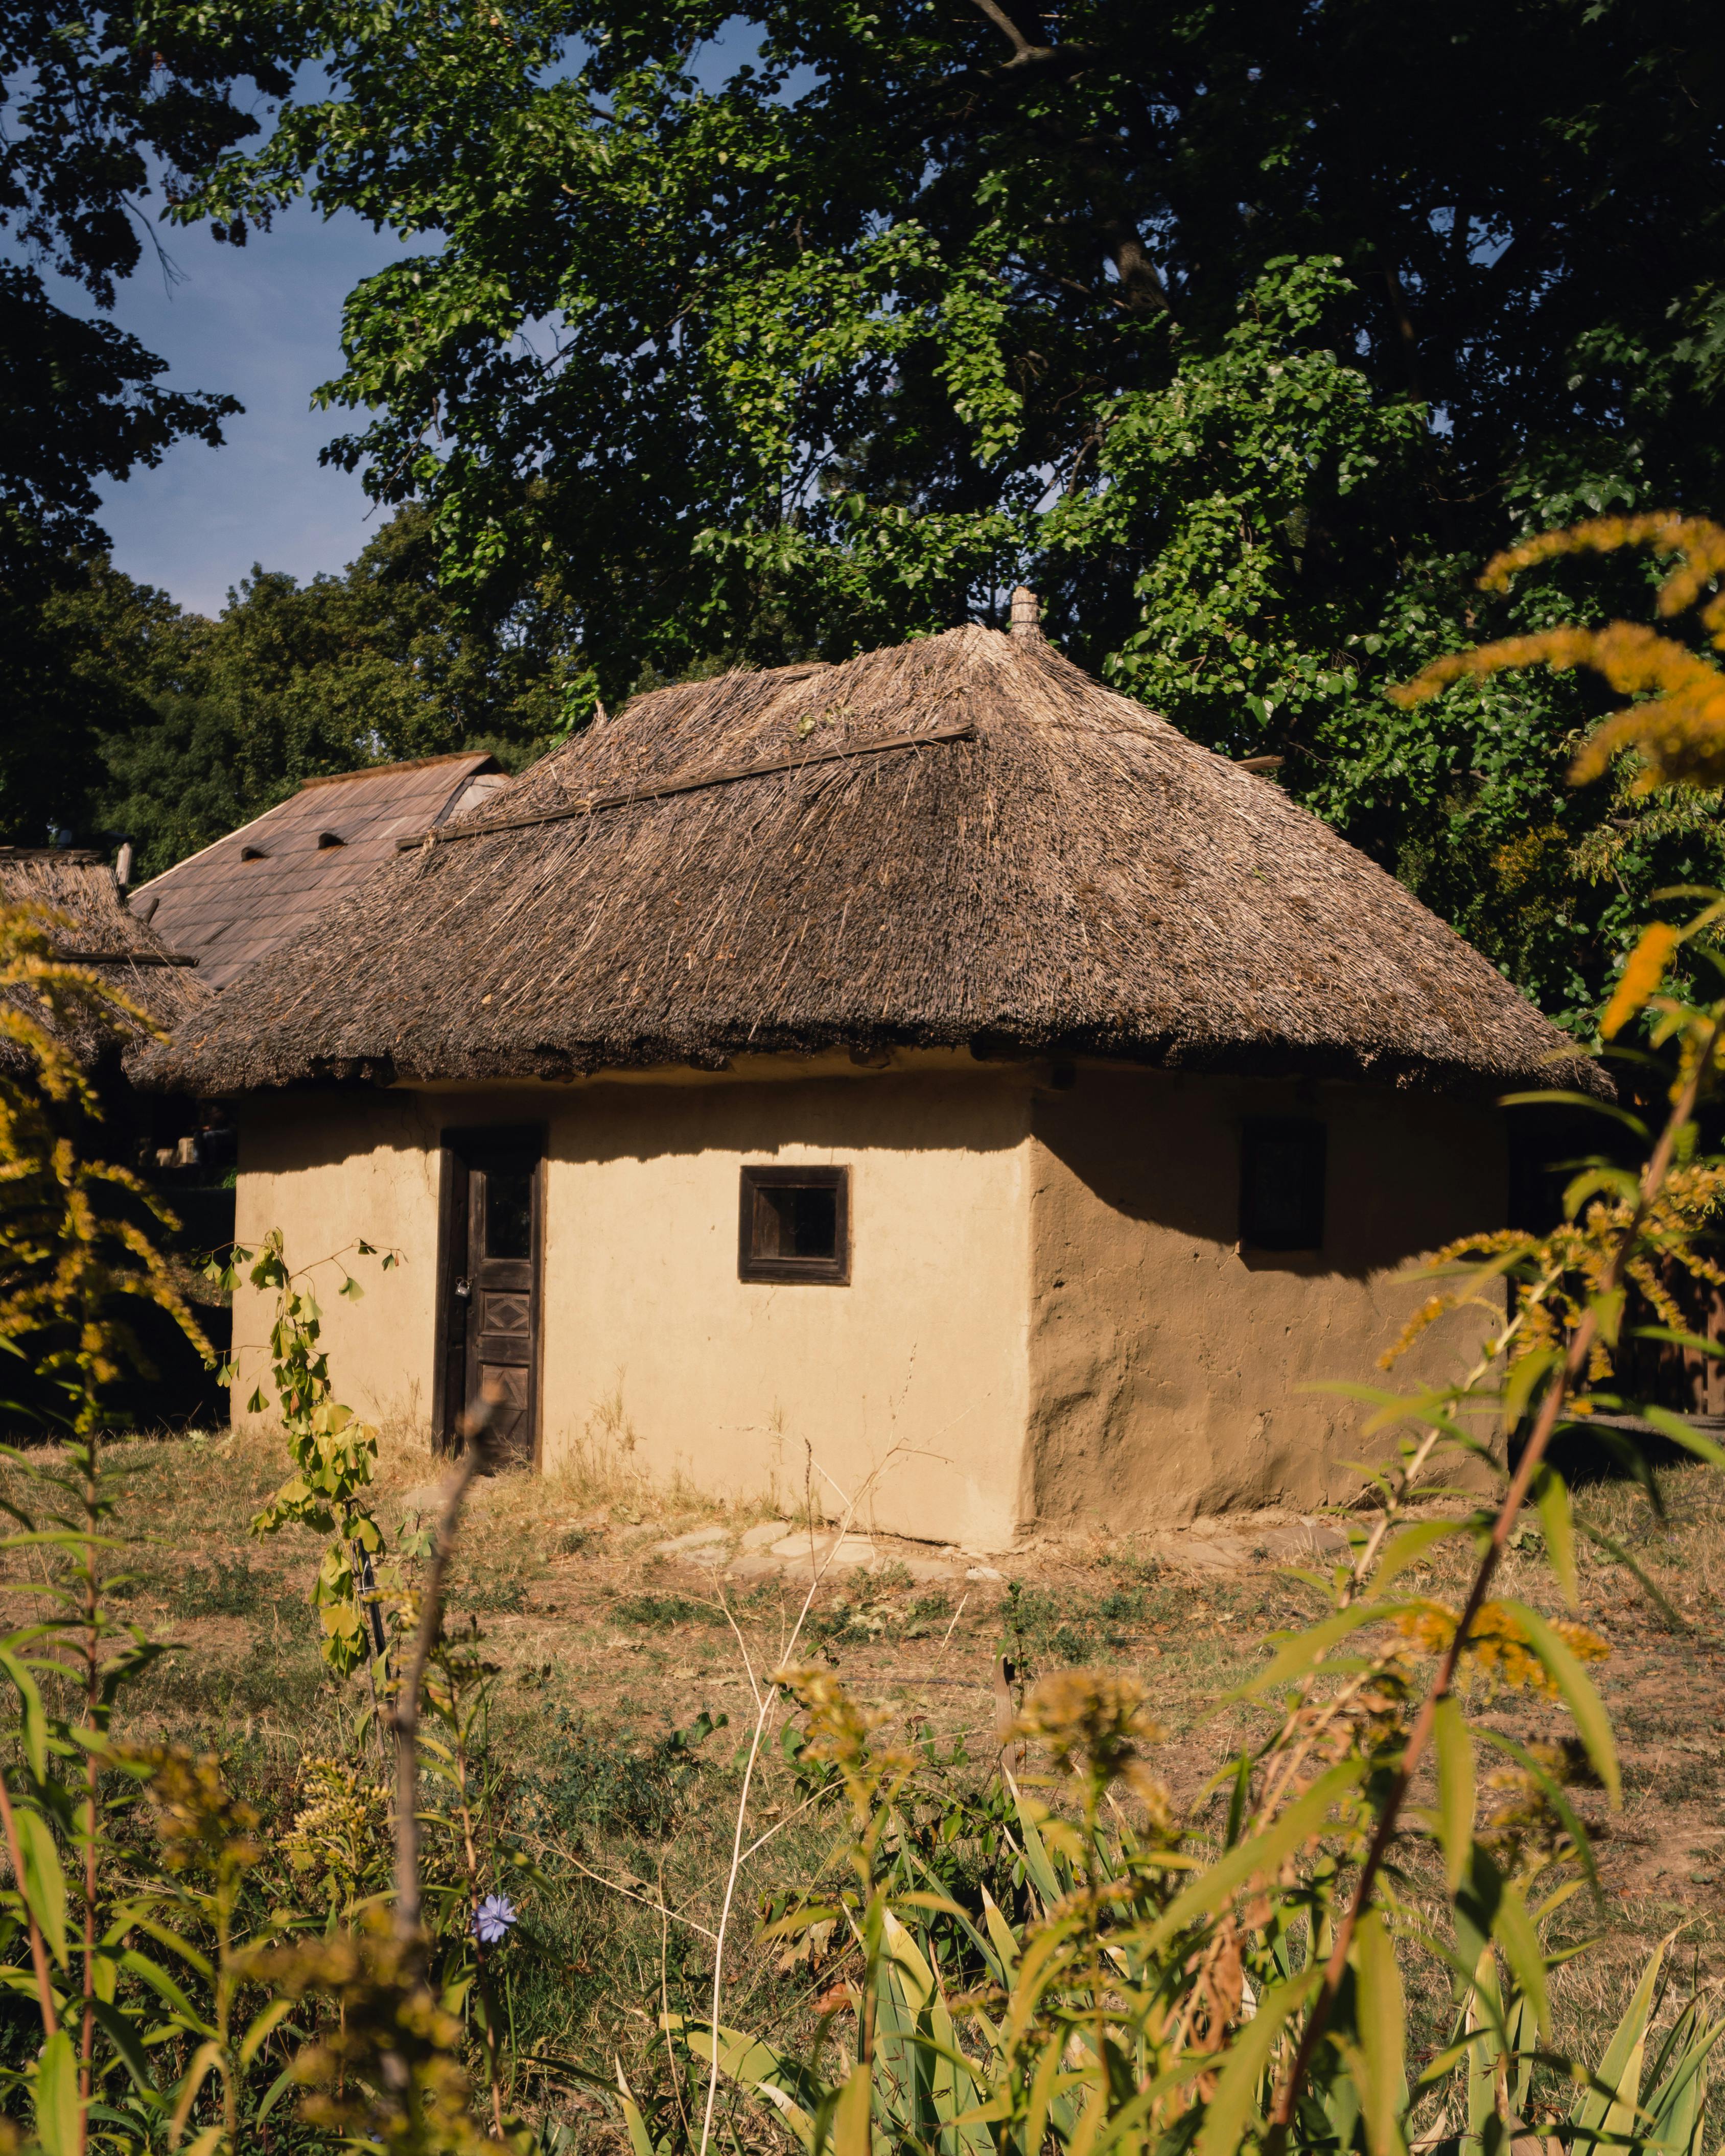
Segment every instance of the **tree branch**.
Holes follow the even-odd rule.
[[[974,0],[974,3],[982,13],[1007,37],[1013,47],[1013,57],[1004,64],[1009,68],[1050,60],[1055,55],[1053,48],[1032,44],[996,0]]]

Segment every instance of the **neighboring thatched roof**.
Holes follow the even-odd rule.
[[[321,1078],[470,1079],[680,1063],[712,1067],[742,1052],[968,1044],[983,1054],[1056,1050],[1247,1070],[1315,1070],[1418,1081],[1550,1081],[1568,1044],[1485,960],[1388,875],[1267,781],[1229,764],[1076,670],[1042,639],[969,626],[839,665],[740,673],[653,692],[543,759],[484,807],[398,858],[300,944],[256,968],[152,1063],[165,1080],[220,1092]]]
[[[308,931],[394,854],[396,837],[438,823],[506,783],[495,759],[483,752],[462,752],[312,779],[288,799],[139,888],[132,902],[176,947],[198,957],[201,980],[222,989],[267,952],[303,941]]]
[[[207,1008],[210,998],[190,965],[180,963],[152,927],[128,913],[105,858],[93,850],[0,848],[0,903],[32,904],[60,918],[46,923],[58,958],[87,967],[102,983],[121,993],[163,1030],[172,1030],[189,1016]],[[94,998],[86,1014],[61,1021],[79,1062],[89,1070],[110,1050],[129,1055],[151,1038],[146,1027]],[[4,992],[15,1006],[39,1020],[44,1015],[37,996],[19,987]],[[13,1043],[0,1041],[0,1054],[13,1070],[28,1061]]]

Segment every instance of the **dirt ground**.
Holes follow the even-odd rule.
[[[591,1774],[600,1753],[622,1776],[704,1715],[729,1721],[701,1749],[711,1771],[675,1813],[620,1806],[616,1827],[567,1833],[561,1849],[588,1885],[568,1918],[578,1979],[546,2006],[571,2051],[613,2044],[638,2002],[702,1979],[714,1900],[728,1857],[740,1747],[755,1717],[755,1687],[788,1657],[825,1661],[864,1697],[890,1706],[915,1730],[986,1765],[998,1747],[1004,1654],[1019,1682],[1065,1663],[1108,1664],[1136,1671],[1168,1734],[1161,1763],[1178,1797],[1202,1814],[1211,1776],[1265,1720],[1228,1696],[1265,1658],[1272,1634],[1317,1614],[1321,1574],[1346,1522],[1260,1514],[1180,1533],[1033,1545],[1004,1557],[810,1530],[793,1522],[547,1478],[512,1475],[476,1485],[452,1588],[453,1622],[480,1634],[495,1671],[495,1740],[526,1775]],[[1577,1510],[1639,1565],[1670,1605],[1662,1612],[1624,1562],[1583,1541],[1581,1615],[1611,1646],[1595,1673],[1615,1722],[1625,1768],[1625,1805],[1612,1816],[1597,1793],[1579,1800],[1596,1835],[1604,1906],[1572,1902],[1573,1936],[1602,1932],[1606,1948],[1559,1974],[1559,2022],[1594,2024],[1624,1997],[1651,1943],[1677,1929],[1687,1969],[1704,1981],[1725,1975],[1725,1830],[1720,1818],[1725,1476],[1696,1466],[1662,1473],[1663,1519],[1632,1485],[1605,1482],[1578,1491]],[[301,1758],[352,1746],[363,1692],[322,1672],[307,1598],[320,1546],[309,1533],[255,1541],[247,1524],[285,1467],[279,1450],[254,1440],[214,1435],[116,1447],[126,1491],[122,1529],[136,1539],[127,1611],[152,1636],[177,1643],[133,1697],[132,1727],[221,1751],[289,1802]],[[769,1742],[752,1800],[745,1889],[755,1904],[821,1852],[794,1817],[784,1768]],[[430,1511],[434,1463],[397,1445],[385,1452],[377,1510],[388,1529]],[[1555,1614],[1562,1609],[1532,1527],[1510,1555],[1503,1589]],[[1525,1740],[1558,1728],[1555,1712],[1520,1693],[1491,1707],[1493,1724]],[[1459,1581],[1459,1561],[1426,1568],[1420,1585],[1440,1595]]]

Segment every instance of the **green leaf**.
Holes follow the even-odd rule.
[[[120,1957],[121,1965],[156,1992],[171,2009],[177,2020],[187,2032],[213,2038],[215,2030],[198,2012],[179,1985],[159,1965],[135,1949],[129,1949]]]
[[[1715,1440],[1695,1429],[1682,1417],[1657,1404],[1643,1403],[1638,1407],[1641,1416],[1655,1429],[1711,1466],[1725,1466],[1725,1450]]]
[[[834,2156],[872,2156],[871,2129],[873,2086],[871,2071],[860,2063],[854,2066],[850,2076],[841,2090],[833,2115],[831,2139]]]
[[[260,2046],[290,2011],[292,2002],[285,1999],[278,1999],[272,2001],[257,2015],[249,2026],[239,2048],[238,2059],[242,2068],[249,2066]]]
[[[170,2148],[177,2144],[187,2123],[192,2107],[207,2077],[221,2068],[222,2055],[219,2045],[214,2040],[204,2041],[194,2053],[180,2084],[167,2133]]]
[[[1358,1923],[1350,1956],[1355,1972],[1356,2023],[1361,2070],[1361,2105],[1371,2156],[1399,2156],[1403,2146],[1399,2121],[1406,2099],[1404,2039],[1405,2016],[1403,1989],[1393,1940],[1380,1911],[1368,1908]]]
[[[1446,1695],[1436,1702],[1434,1724],[1438,1788],[1437,1820],[1440,1842],[1445,1856],[1447,1887],[1453,1897],[1466,1876],[1472,1840],[1475,1809],[1475,1767],[1472,1740],[1462,1710],[1453,1695]]]
[[[39,1782],[45,1782],[48,1774],[48,1748],[46,1717],[38,1686],[20,1659],[7,1647],[0,1646],[0,1666],[18,1691],[23,1710],[23,1738],[26,1758],[32,1773]]]
[[[1006,1919],[984,1887],[983,1893],[984,1918],[989,1939],[1000,1962],[1003,1984],[1009,1986],[1018,1964],[1019,1951],[1019,1943]]]
[[[1295,1978],[1264,1993],[1250,2020],[1247,2021],[1225,2055],[1192,2156],[1237,2156],[1258,2116],[1257,2092],[1285,2026],[1311,1996],[1322,1973],[1316,1964]]]
[[[161,2100],[148,2060],[132,2020],[110,2002],[98,1999],[93,2001],[94,2017],[114,2046],[140,2093],[153,2100]]]
[[[1571,1650],[1543,1618],[1523,1604],[1508,1600],[1502,1605],[1523,1626],[1530,1645],[1564,1700],[1591,1762],[1606,1789],[1613,1810],[1621,1809],[1620,1775],[1609,1720],[1599,1694]]]
[[[1486,1727],[1479,1731],[1480,1740],[1512,1758],[1538,1785],[1573,1840],[1588,1886],[1591,1887],[1597,1902],[1600,1897],[1598,1876],[1589,1835],[1561,1785],[1532,1753],[1512,1738]],[[1540,1913],[1555,1905],[1548,1901]],[[1573,1887],[1584,1883],[1580,1881],[1569,1882]]]
[[[1322,1831],[1332,1807],[1357,1787],[1365,1771],[1365,1762],[1350,1758],[1332,1768],[1252,1840],[1241,1844],[1210,1866],[1170,1905],[1145,1936],[1143,1952],[1153,1955],[1187,1925],[1216,1911],[1256,1874],[1272,1876],[1284,1858]]]
[[[255,2116],[257,2123],[261,2123],[281,2097],[295,2085],[294,2066],[290,2061],[277,2076],[259,2102]]]
[[[1466,2101],[1468,2133],[1462,2146],[1470,2156],[1481,2156],[1487,2126],[1496,2115],[1498,2069],[1503,2061],[1506,2035],[1492,1950],[1488,1943],[1481,1948],[1476,1963],[1473,1988],[1468,2001],[1467,2020],[1480,2033],[1467,2053]]]
[[[1380,1621],[1402,1606],[1373,1601],[1345,1608],[1299,1634],[1280,1649],[1268,1665],[1238,1689],[1234,1697],[1245,1697],[1279,1688],[1308,1673],[1338,1644],[1364,1626]]]
[[[1433,1546],[1444,1540],[1473,1532],[1471,1522],[1466,1520],[1435,1520],[1419,1522],[1404,1530],[1384,1549],[1371,1582],[1374,1593],[1379,1593],[1402,1572],[1423,1560]]]
[[[1548,1554],[1569,1610],[1578,1613],[1580,1605],[1573,1524],[1568,1491],[1563,1478],[1548,1463],[1542,1463],[1534,1479],[1533,1495],[1540,1512]]]
[[[1032,1882],[1046,1907],[1051,1908],[1061,1897],[1063,1890],[1050,1860],[1040,1831],[1012,1775],[1002,1767],[1013,1796],[1021,1833],[1027,1870]]]
[[[1501,1415],[1504,1429],[1513,1430],[1524,1416],[1536,1387],[1563,1359],[1562,1351],[1555,1347],[1534,1348],[1517,1359],[1507,1373],[1502,1387]]]
[[[1635,1992],[1600,2061],[1589,2077],[1593,2083],[1572,2109],[1571,2120],[1576,2132],[1571,2145],[1585,2151],[1599,2138],[1626,2137],[1632,2129],[1639,2097],[1645,2038],[1661,1965],[1674,1931],[1660,1942],[1648,1958]]]
[[[57,1967],[64,1968],[67,1959],[67,1887],[59,1854],[49,1822],[31,1806],[19,1806],[14,1813],[25,1871],[21,1890]]]
[[[77,2156],[83,2143],[82,2118],[78,2086],[78,2061],[69,2031],[62,2026],[44,2044],[35,2070],[33,2092],[37,2135],[46,2156]]]
[[[1575,1523],[1583,1536],[1630,1573],[1670,1627],[1679,1631],[1694,1630],[1689,1620],[1671,1604],[1630,1550],[1582,1513],[1575,1515]]]
[[[1541,2038],[1548,2043],[1551,2034],[1551,2016],[1544,1958],[1538,1934],[1519,1891],[1512,1881],[1505,1881],[1493,1916],[1492,1932],[1525,1998],[1532,2008]]]

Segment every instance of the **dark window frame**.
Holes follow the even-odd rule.
[[[1249,1117],[1242,1127],[1240,1157],[1240,1239],[1242,1249],[1275,1253],[1317,1253],[1322,1250],[1327,1224],[1327,1125],[1313,1116]],[[1266,1224],[1262,1209],[1261,1162],[1264,1151],[1272,1145],[1282,1149],[1296,1140],[1304,1147],[1306,1158],[1301,1167],[1305,1187],[1297,1194],[1298,1224],[1292,1230]]]
[[[850,1240],[850,1168],[845,1166],[774,1167],[745,1163],[740,1169],[738,1278],[744,1282],[850,1285],[851,1261]],[[834,1254],[829,1257],[804,1258],[757,1255],[754,1246],[757,1194],[765,1188],[826,1188],[834,1192]]]

